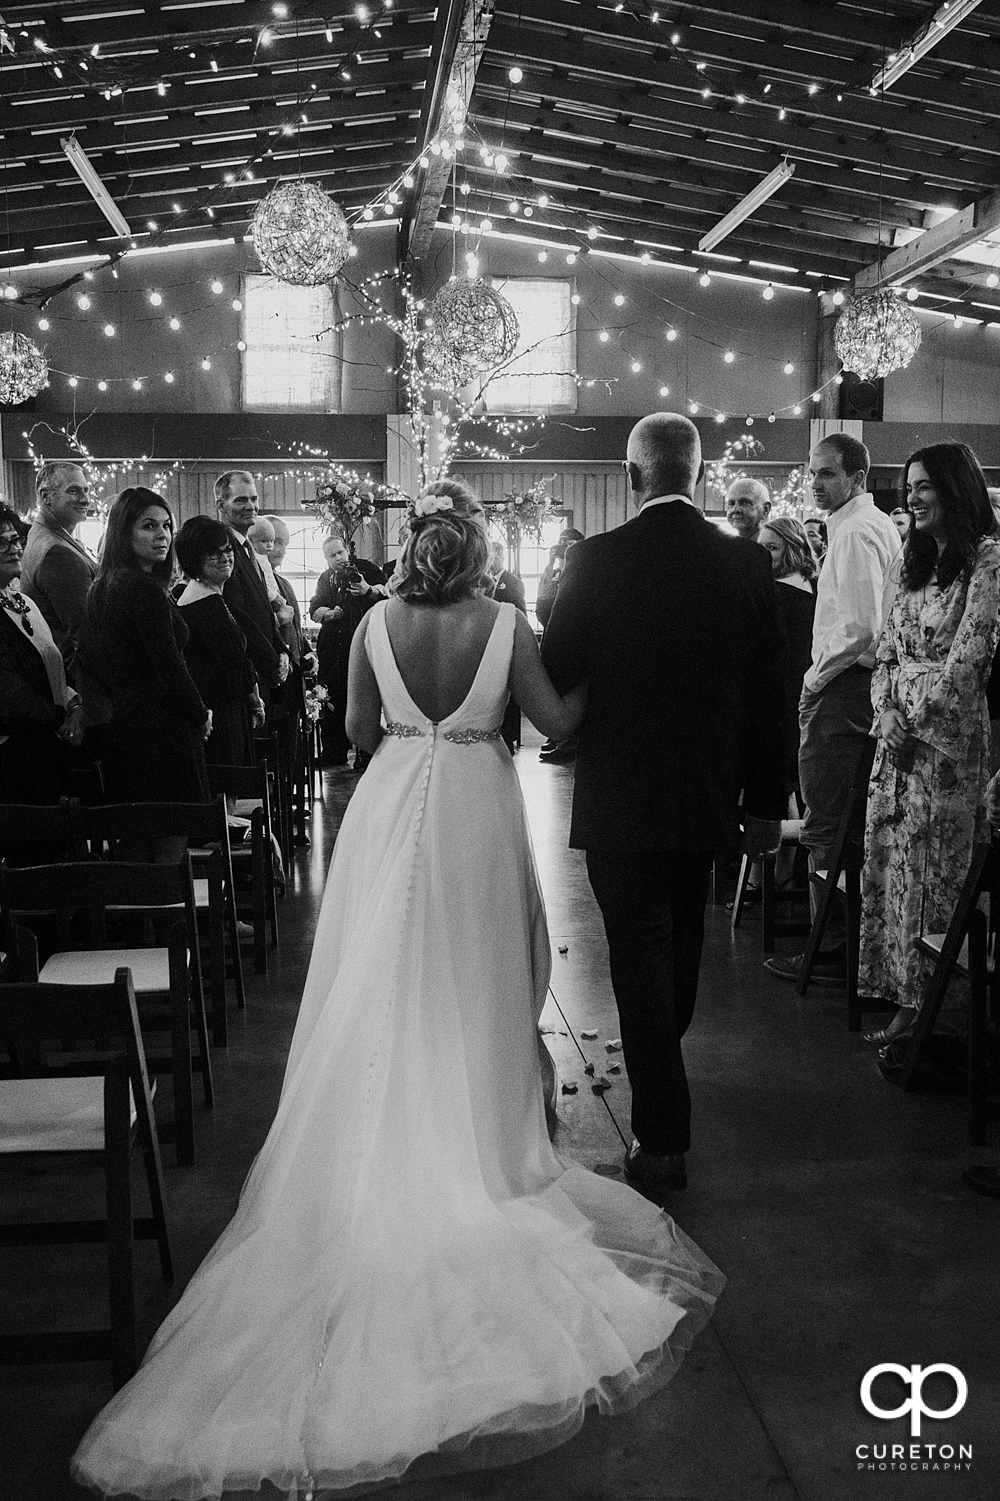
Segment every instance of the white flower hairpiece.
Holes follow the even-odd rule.
[[[416,517],[424,517],[438,512],[449,511],[453,510],[453,502],[450,496],[429,493],[418,496],[413,503],[413,512]]]

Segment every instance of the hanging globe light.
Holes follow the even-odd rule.
[[[444,389],[455,390],[467,384],[479,374],[494,370],[511,358],[517,347],[520,331],[516,313],[508,300],[481,279],[455,278],[439,291],[428,307],[429,330],[424,347],[424,369],[431,383]]]
[[[37,395],[47,381],[48,367],[46,358],[32,341],[22,334],[10,331],[0,334],[0,403],[17,406]]]
[[[350,232],[344,215],[338,204],[316,184],[297,179],[279,183],[257,206],[251,228],[253,242],[263,270],[292,285],[311,286],[330,281],[337,275],[350,254]]]
[[[882,377],[907,366],[921,343],[921,329],[915,314],[907,304],[887,289],[857,293],[838,318],[834,330],[834,346],[845,368],[867,382]]]

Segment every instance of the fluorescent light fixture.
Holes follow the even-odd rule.
[[[877,93],[892,86],[918,61],[928,53],[952,30],[964,21],[980,5],[980,0],[945,0],[928,22],[911,40],[888,58],[885,66],[877,71],[872,79],[871,92]]]
[[[731,233],[735,228],[749,217],[795,174],[795,164],[784,161],[751,190],[737,206],[702,237],[698,244],[698,250],[704,252],[710,251]]]
[[[109,223],[119,237],[128,238],[132,233],[129,225],[119,210],[90,161],[86,153],[76,140],[75,136],[60,139],[60,145],[68,160]]]

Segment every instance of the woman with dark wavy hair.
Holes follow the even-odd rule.
[[[889,1024],[866,1039],[882,1046],[911,1029],[925,993],[930,968],[914,948],[919,933],[945,931],[969,867],[973,844],[987,836],[984,802],[989,769],[989,725],[986,692],[1000,621],[1000,548],[983,473],[973,452],[963,443],[943,442],[917,450],[904,465],[901,487],[912,519],[903,551],[898,587],[877,648],[872,694],[879,740],[867,807],[859,987],[862,993],[895,1001],[899,1009]]]
[[[482,589],[490,553],[481,506],[461,484],[444,481],[417,496],[393,596],[365,613],[352,641],[348,719],[351,739],[373,754],[337,836],[276,1118],[247,1180],[234,1218],[155,1338],[139,1372],[93,1423],[74,1460],[74,1477],[104,1494],[204,1498],[271,1485],[301,1498],[401,1477],[419,1457],[420,1475],[508,1462],[560,1444],[580,1427],[588,1404],[610,1414],[666,1383],[709,1314],[723,1278],[663,1211],[623,1183],[593,1174],[552,1148],[546,1129],[536,1030],[551,967],[547,931],[517,775],[500,730],[509,690],[541,730],[564,737],[581,719],[586,686],[560,697],[546,675],[527,618]]]
[[[106,683],[113,701],[113,715],[102,756],[106,791],[110,801],[206,801],[209,795],[203,743],[211,731],[212,719],[187,668],[183,654],[189,632],[167,589],[174,576],[174,519],[165,499],[147,488],[124,489],[111,507],[100,568],[88,596],[88,635],[84,653],[89,665]]]

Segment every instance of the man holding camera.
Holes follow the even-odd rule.
[[[350,745],[345,728],[349,651],[355,629],[363,616],[379,598],[385,598],[387,593],[380,568],[364,559],[352,559],[347,544],[341,536],[333,534],[323,542],[323,551],[328,567],[320,577],[309,605],[310,617],[321,626],[317,643],[318,679],[327,689],[329,697],[321,723],[321,765],[328,767],[346,766]],[[356,769],[363,769],[356,759]]]

